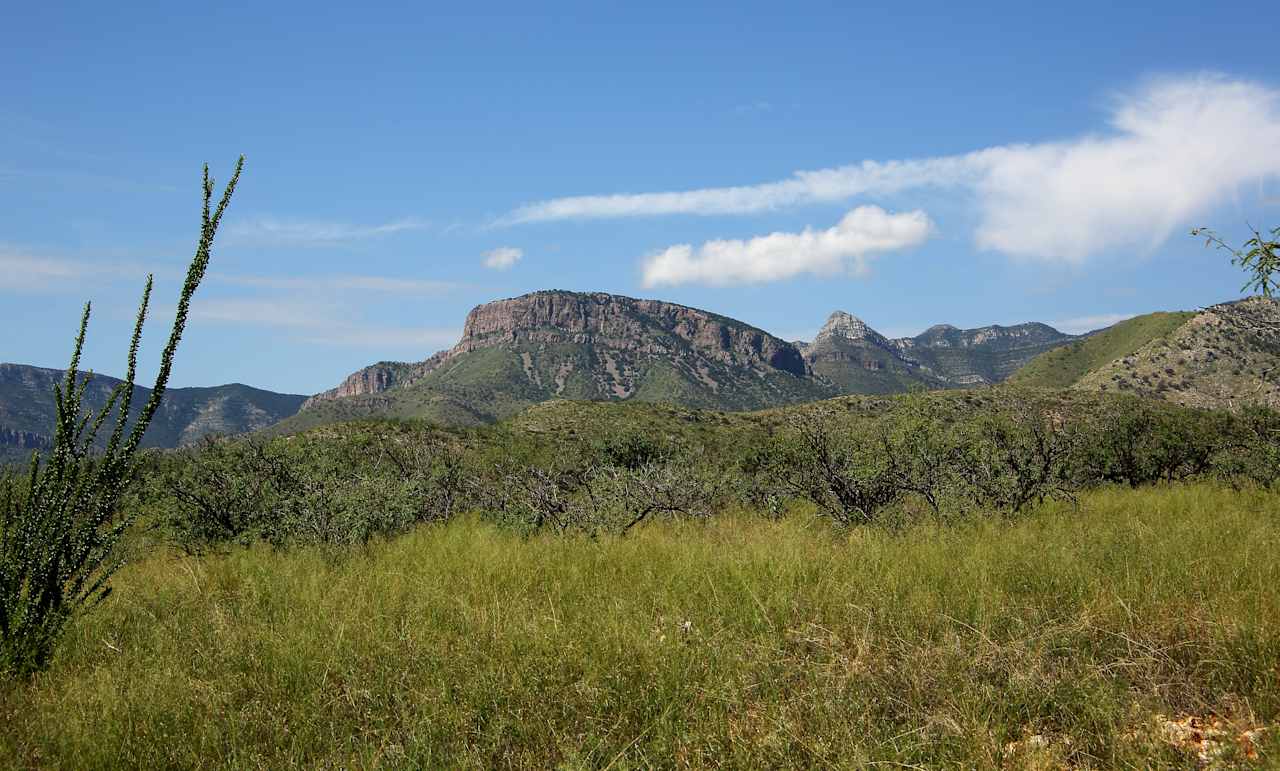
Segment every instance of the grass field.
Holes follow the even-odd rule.
[[[304,549],[282,552],[259,547],[199,559],[159,552],[124,569],[111,599],[75,627],[51,670],[25,685],[0,685],[0,755],[4,765],[77,768],[504,767],[1058,767],[1197,767],[1197,750],[1222,750],[1224,763],[1257,751],[1263,764],[1280,754],[1275,729],[1238,737],[1280,719],[1280,496],[1203,484],[1159,489],[1096,491],[1079,505],[1050,504],[1017,521],[839,532],[800,513],[777,522],[733,514],[704,523],[656,522],[623,539],[521,538],[468,517],[342,556]],[[1174,741],[1172,722],[1190,717],[1218,721],[1224,740],[1201,748]]]

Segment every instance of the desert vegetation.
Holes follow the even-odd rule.
[[[135,495],[156,536],[187,552],[198,553],[261,541],[281,548],[297,544],[333,547],[355,546],[468,513],[517,532],[624,536],[648,522],[704,519],[744,510],[772,518],[803,509],[841,529],[862,525],[898,528],[921,523],[1016,517],[1050,499],[1072,504],[1085,491],[1108,486],[1138,487],[1196,481],[1261,489],[1273,488],[1280,473],[1280,414],[1260,408],[1235,413],[1188,409],[1131,396],[1076,395],[1009,388],[983,392],[919,394],[887,399],[843,399],[765,413],[709,413],[640,405],[621,407],[564,402],[544,406],[520,421],[471,430],[441,428],[427,423],[374,421],[339,425],[291,436],[206,441],[201,447],[153,455]]]
[[[837,400],[760,413],[712,413],[653,405],[549,403],[496,426],[467,430],[410,422],[371,421],[330,426],[299,435],[212,440],[184,451],[149,451],[122,507],[138,516],[111,599],[77,620],[44,671],[0,690],[0,746],[21,764],[309,767],[755,765],[1180,765],[1271,758],[1280,706],[1280,599],[1276,560],[1280,416],[1270,411],[1200,411],[1127,396],[1007,389]],[[1187,740],[1183,724],[1216,726],[1209,740]]]

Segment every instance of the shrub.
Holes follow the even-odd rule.
[[[258,536],[266,512],[274,510],[281,489],[292,476],[283,458],[269,444],[259,441],[234,442],[208,437],[199,449],[185,451],[158,474],[161,497],[169,497],[171,505],[166,506],[166,522],[179,545],[190,553],[198,553],[216,545],[234,541],[245,543]]]
[[[964,461],[964,437],[935,401],[922,394],[915,394],[905,399],[900,409],[874,432],[886,465],[885,474],[900,495],[914,496],[924,501],[935,515],[941,513],[941,500],[955,488],[960,464]]]
[[[672,453],[670,447],[652,438],[650,434],[632,430],[605,438],[594,443],[595,454],[601,464],[608,466],[635,470],[650,465],[670,460]]]
[[[280,547],[297,543],[327,546],[362,545],[374,537],[396,535],[419,523],[448,520],[460,504],[464,491],[461,460],[449,445],[428,435],[380,435],[339,440],[327,437],[298,437],[265,442],[256,439],[210,441],[161,476],[171,532],[182,547],[195,552],[233,542],[266,541]]]
[[[1213,469],[1216,457],[1230,442],[1233,419],[1227,414],[1179,409],[1141,398],[1131,397],[1107,404],[1088,424],[1089,441],[1081,446],[1078,458],[1078,472],[1087,482],[1112,482],[1126,484],[1132,487],[1159,482],[1172,482],[1206,474]]]
[[[1280,480],[1280,412],[1262,407],[1250,407],[1243,410],[1234,422],[1222,450],[1215,458],[1215,472],[1234,480],[1245,480],[1264,487],[1274,487]]]
[[[972,423],[957,469],[975,503],[1011,514],[1020,512],[1030,505],[1039,504],[1050,496],[1073,500],[1078,481],[1072,476],[1070,460],[1081,435],[1069,426],[1065,416],[1031,400],[1015,399],[1011,404],[991,413],[977,417]]]
[[[496,483],[485,486],[484,506],[493,520],[526,533],[549,531],[558,533],[577,532],[593,536],[603,533],[622,535],[649,519],[659,517],[709,517],[725,487],[723,477],[700,469],[699,464],[651,463],[634,468],[605,465],[579,465],[563,461],[549,466],[511,464],[496,470]]]
[[[838,429],[835,416],[826,411],[814,410],[794,415],[789,422],[790,433],[778,447],[773,469],[782,486],[792,494],[810,501],[835,522],[842,525],[874,522],[884,509],[898,500],[901,491],[884,455],[875,443]]]
[[[669,464],[648,464],[634,469],[604,468],[594,474],[587,488],[589,504],[610,531],[624,535],[634,527],[651,518],[664,517],[707,518],[712,514],[723,483],[717,476],[697,473],[696,466]]]

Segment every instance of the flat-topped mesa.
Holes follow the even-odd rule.
[[[336,387],[312,397],[306,405],[351,396],[366,396],[411,386],[469,359],[467,354],[490,349],[503,349],[518,357],[525,378],[535,386],[553,388],[558,396],[572,378],[596,383],[584,392],[592,398],[600,393],[624,399],[634,393],[646,362],[666,362],[715,392],[722,387],[741,388],[751,380],[783,373],[804,380],[812,373],[797,346],[744,323],[723,316],[672,303],[606,294],[545,290],[479,305],[469,312],[460,341],[450,349],[417,363],[380,362],[355,372]]]
[[[483,348],[519,343],[547,344],[588,342],[611,349],[644,354],[677,355],[687,346],[702,356],[723,364],[760,370],[777,369],[802,377],[808,372],[797,347],[759,329],[716,314],[668,302],[638,299],[603,293],[584,293],[550,290],[487,303],[473,309],[468,315],[461,342],[447,353],[448,357]]]

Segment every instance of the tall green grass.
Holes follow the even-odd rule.
[[[1216,714],[1238,726],[1275,723],[1280,713],[1280,497],[1206,485],[1096,492],[1083,496],[1079,508],[1049,503],[1023,519],[891,532],[867,528],[842,532],[798,515],[776,522],[732,515],[702,523],[653,523],[622,539],[522,538],[466,517],[337,558],[323,551],[251,549],[197,559],[164,554],[131,565],[117,576],[117,596],[74,627],[50,672],[0,691],[0,757],[16,766],[229,768],[352,767],[553,767],[736,766],[740,767],[1021,766],[1066,762],[1097,767],[1195,764],[1160,738],[1155,715]],[[1039,748],[1019,740],[1044,736]]]

